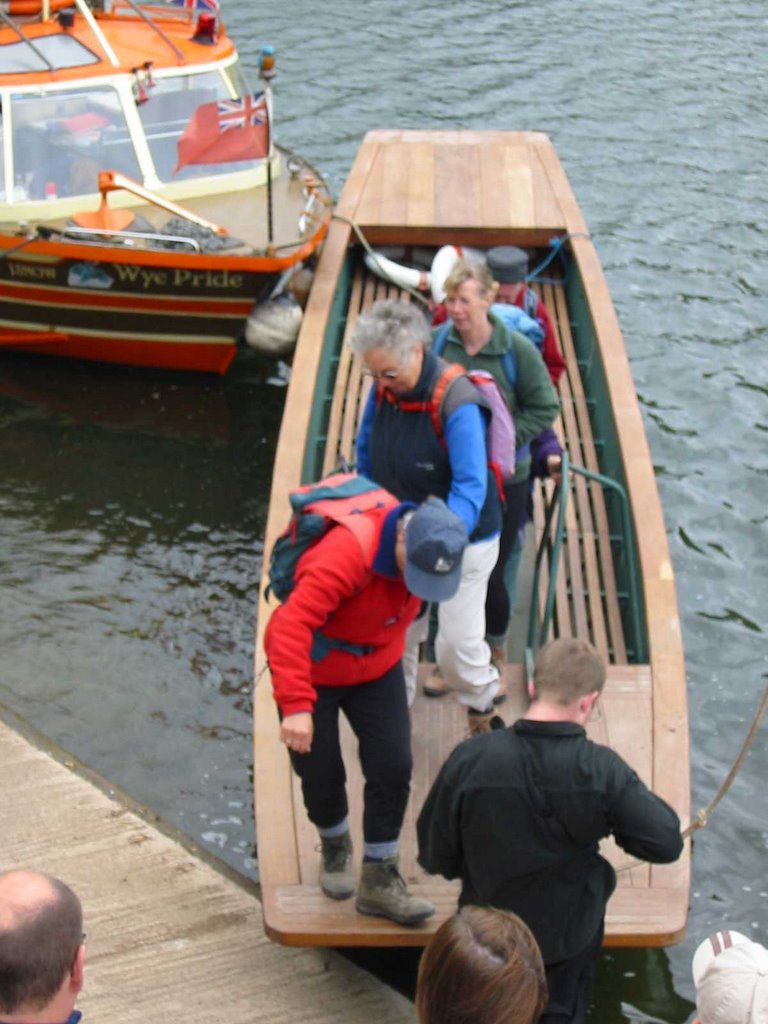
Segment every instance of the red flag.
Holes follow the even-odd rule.
[[[177,162],[174,173],[189,164],[208,164],[264,158],[269,152],[269,123],[264,93],[237,99],[214,102],[198,106],[177,144]]]

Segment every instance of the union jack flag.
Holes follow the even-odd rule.
[[[261,93],[232,100],[214,101],[198,106],[177,143],[177,171],[189,164],[209,164],[262,159],[268,155],[270,146],[270,128],[265,95]]]
[[[265,124],[267,116],[266,102],[264,94],[260,93],[252,96],[230,100],[219,101],[217,106],[219,122],[219,130],[223,132],[231,128],[255,127]]]
[[[172,5],[192,10],[198,10],[214,12],[218,12],[219,8],[219,0],[170,0]]]

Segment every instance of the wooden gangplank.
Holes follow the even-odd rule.
[[[588,636],[609,661],[608,682],[589,735],[618,749],[648,785],[672,803],[686,822],[688,813],[688,759],[684,678],[674,585],[653,474],[621,336],[599,263],[565,177],[549,141],[535,133],[370,132],[354,165],[338,210],[359,225],[374,244],[440,245],[450,241],[483,247],[495,244],[541,245],[555,233],[576,232],[569,245],[587,294],[586,314],[594,326],[595,353],[606,373],[603,401],[613,418],[638,535],[642,593],[646,611],[649,658],[631,665],[619,609],[621,596],[613,563],[614,546],[601,487],[581,479],[575,483],[568,517],[565,552],[557,575],[557,611],[552,635]],[[270,608],[260,604],[255,709],[255,762],[257,831],[266,931],[279,942],[300,945],[422,945],[455,907],[456,886],[424,874],[416,862],[415,817],[444,758],[465,735],[466,716],[450,698],[435,702],[418,695],[413,711],[415,765],[411,799],[401,839],[401,866],[410,887],[436,904],[436,916],[413,930],[355,913],[353,901],[327,901],[317,886],[317,838],[303,811],[300,789],[277,737],[277,718],[260,640]],[[286,517],[288,490],[300,482],[302,459],[332,295],[354,237],[347,220],[333,223],[305,317],[295,363],[302,371],[292,379],[278,450],[266,542],[267,550]],[[624,853],[608,842],[604,851],[619,871],[619,885],[607,909],[606,945],[665,945],[677,940],[685,928],[690,865],[687,851],[675,866],[630,866]],[[560,388],[562,411],[557,427],[574,461],[594,470],[599,467],[598,445],[591,426],[600,419],[586,394],[574,345],[565,287],[556,281],[543,287],[542,295],[554,317],[568,367]],[[323,472],[333,469],[342,457],[353,462],[354,436],[368,385],[342,342],[324,440]],[[345,339],[362,309],[398,291],[366,272],[358,258],[346,313]],[[343,729],[353,840],[359,852],[362,784],[353,736]],[[508,666],[512,695],[502,711],[509,722],[525,707],[523,667]],[[497,176],[500,165],[512,176]]]

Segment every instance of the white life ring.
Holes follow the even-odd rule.
[[[363,260],[370,271],[402,288],[420,291],[427,291],[430,286],[429,272],[401,265],[375,251],[373,255],[367,251]]]
[[[463,258],[483,262],[485,258],[484,253],[480,250],[461,246],[445,245],[438,250],[432,262],[430,270],[430,283],[433,300],[437,304],[442,303],[445,298],[444,282],[457,262]]]

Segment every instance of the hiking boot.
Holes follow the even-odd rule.
[[[443,696],[449,692],[449,688],[444,678],[441,669],[436,665],[422,688],[424,695],[431,698],[438,698]]]
[[[430,698],[440,698],[451,691],[444,678],[440,668],[436,666],[421,689],[424,695]],[[503,653],[501,664],[497,664],[491,656],[491,663],[495,665],[499,674],[499,688],[493,700],[494,705],[502,704],[508,697],[508,688],[503,676]]]
[[[319,882],[324,895],[337,900],[346,899],[353,895],[355,887],[355,879],[352,867],[352,844],[350,834],[346,832],[336,837],[321,837],[321,861],[319,875]]]
[[[505,722],[499,715],[495,714],[494,706],[492,704],[489,708],[482,712],[468,707],[468,714],[469,736],[471,737],[497,730],[505,728]]]
[[[398,868],[398,858],[394,856],[383,860],[363,863],[361,880],[358,889],[356,903],[356,910],[363,914],[387,918],[401,925],[415,925],[430,917],[436,909],[430,902],[414,896],[409,892]]]

